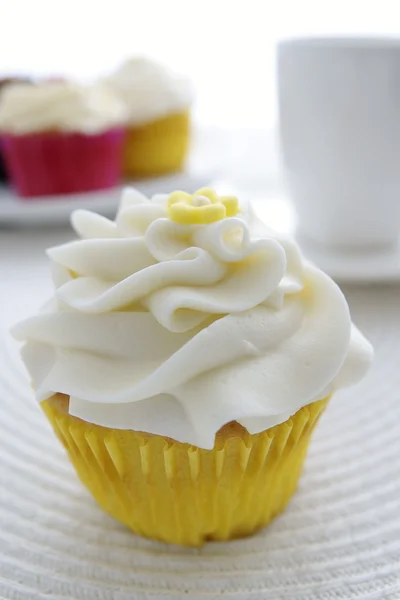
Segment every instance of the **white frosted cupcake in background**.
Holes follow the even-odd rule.
[[[10,84],[3,92],[0,103],[0,138],[11,183],[21,197],[29,197],[76,193],[112,187],[120,182],[122,153],[125,130],[126,112],[124,103],[105,85],[83,85],[67,81],[44,81],[33,85],[25,84]]]
[[[128,60],[106,78],[105,82],[114,90],[125,103],[128,113],[128,128],[124,153],[124,174],[129,177],[151,176],[181,170],[188,150],[190,126],[190,108],[194,95],[193,86],[189,79],[176,73],[159,63],[143,57],[137,57]]]

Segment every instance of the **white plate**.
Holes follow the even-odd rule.
[[[51,196],[44,198],[26,199],[22,200],[15,195],[12,190],[4,186],[0,186],[0,225],[27,226],[55,225],[68,222],[71,212],[77,208],[89,209],[109,217],[114,216],[122,188],[130,184],[148,196],[158,193],[168,193],[177,189],[183,189],[188,192],[192,192],[210,183],[210,174],[204,174],[180,173],[166,176],[135,181],[115,188],[87,193],[58,196]]]
[[[400,238],[397,247],[384,249],[371,249],[360,251],[339,251],[328,247],[313,243],[308,240],[296,236],[296,221],[293,207],[289,200],[278,194],[265,199],[255,198],[256,209],[260,217],[273,228],[283,233],[294,235],[305,257],[319,267],[337,281],[341,283],[351,282],[360,283],[395,282],[400,280]]]
[[[383,249],[368,249],[361,251],[340,251],[314,244],[310,241],[298,238],[299,244],[305,256],[317,265],[334,279],[341,282],[367,283],[390,282],[400,281],[400,242],[396,247],[392,247]]]

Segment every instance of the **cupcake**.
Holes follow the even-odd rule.
[[[124,132],[125,109],[123,103],[105,86],[83,86],[75,83],[46,81],[35,85],[19,84],[10,85],[3,92],[0,105],[0,122],[1,142],[11,182],[19,196],[29,197],[76,193],[108,188],[116,185],[120,179]]]
[[[0,103],[1,101],[1,95],[6,87],[13,83],[20,82],[29,83],[29,78],[9,77],[0,77]],[[0,139],[0,182],[7,182],[8,178],[5,162],[3,158],[1,136]]]
[[[118,70],[106,79],[107,84],[114,90],[125,103],[128,113],[128,128],[124,153],[124,174],[130,178],[146,177],[158,175],[181,170],[188,150],[190,125],[189,112],[193,97],[192,85],[188,79],[178,75],[156,62],[143,58],[133,58],[124,63]]]
[[[0,183],[7,182],[8,178],[6,168],[5,162],[3,158],[2,147],[1,136],[0,139]]]
[[[202,189],[192,196],[183,192],[155,196],[150,200],[134,190],[125,190],[115,222],[84,210],[74,212],[71,222],[80,239],[50,249],[55,289],[53,300],[42,313],[16,325],[12,333],[24,343],[22,354],[41,405],[83,483],[105,511],[141,535],[177,544],[199,546],[207,540],[225,540],[250,534],[269,523],[286,506],[296,488],[313,429],[335,390],[355,383],[366,373],[372,358],[371,346],[351,322],[348,305],[340,289],[329,277],[303,259],[295,243],[276,234],[257,219],[250,207],[241,213],[236,197],[220,197],[210,189]]]

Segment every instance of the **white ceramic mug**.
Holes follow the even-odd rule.
[[[289,191],[297,211],[299,232],[310,240],[329,246],[364,248],[397,244],[400,227],[400,40],[368,38],[303,38],[282,41],[278,47],[278,62],[277,67],[281,146]]]

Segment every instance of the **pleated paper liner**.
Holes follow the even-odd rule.
[[[178,171],[182,168],[188,150],[190,133],[190,118],[188,110],[161,118],[151,123],[140,126],[132,126],[128,128],[125,144],[124,155],[124,172],[127,177],[148,177]]]
[[[19,195],[26,200],[40,196],[70,194],[111,188],[121,183],[122,157],[125,140],[125,130],[121,128],[114,128],[104,132],[93,134],[55,131],[20,135],[2,135],[1,140],[2,149],[11,183]]]
[[[204,450],[160,436],[127,430],[122,431],[90,424],[68,414],[68,396],[56,395],[41,404],[45,413],[66,450],[81,480],[104,510],[139,534],[151,538],[182,545],[199,546],[208,540],[227,540],[248,535],[266,525],[285,508],[296,488],[312,432],[329,399],[315,402],[299,410],[291,419],[260,434],[251,435],[236,422],[229,423],[218,432],[214,450]]]

